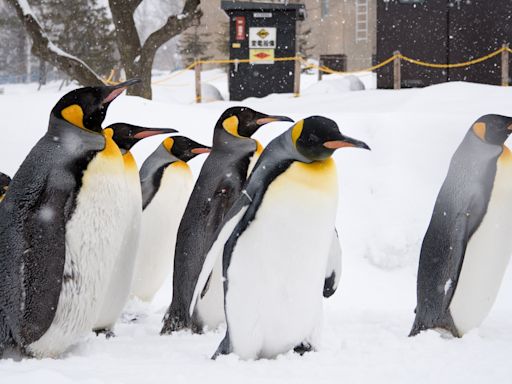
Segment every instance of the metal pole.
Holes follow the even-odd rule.
[[[400,57],[396,56],[393,62],[394,64],[394,69],[393,73],[394,79],[394,89],[398,91],[401,87],[401,61]],[[393,55],[399,55],[400,53],[399,51],[395,51]]]
[[[202,101],[201,88],[201,65],[196,59],[195,64],[195,87],[196,99],[196,103],[201,103]]]
[[[318,81],[322,81],[323,73],[323,71],[321,69],[323,65],[323,60],[320,55],[319,59],[319,63],[318,76]]]
[[[507,43],[502,45],[503,50],[501,56],[501,66],[502,72],[501,76],[502,78],[501,85],[504,86],[509,86],[509,50],[508,52],[509,44]]]
[[[294,96],[297,97],[300,95],[300,85],[301,67],[301,63],[297,56],[297,58],[295,61],[294,81]]]

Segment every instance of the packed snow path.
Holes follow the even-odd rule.
[[[290,353],[273,360],[243,361],[232,355],[213,361],[209,359],[223,336],[223,330],[199,336],[184,332],[160,337],[161,319],[170,300],[170,280],[149,306],[133,302],[128,311],[148,314],[132,324],[127,315],[116,327],[117,337],[109,340],[91,335],[59,359],[0,361],[0,382],[12,384],[34,381],[40,384],[83,383],[252,383],[428,383],[439,382],[462,383],[511,383],[512,376],[512,273],[509,267],[495,305],[483,325],[460,339],[444,339],[434,332],[424,333],[414,338],[407,338],[414,317],[416,272],[421,241],[428,224],[434,202],[454,150],[473,121],[485,113],[512,115],[512,89],[464,83],[451,83],[420,89],[395,91],[379,90],[349,92],[345,89],[318,85],[309,93],[307,88],[315,76],[304,76],[303,96],[273,95],[263,99],[250,99],[241,103],[219,102],[199,105],[193,104],[193,87],[155,87],[155,101],[123,96],[110,108],[106,123],[123,121],[150,126],[173,127],[201,143],[210,144],[214,123],[224,109],[232,105],[244,104],[266,113],[286,115],[299,119],[316,113],[336,120],[342,132],[368,142],[373,151],[339,150],[335,155],[340,181],[340,201],[337,220],[343,252],[343,273],[339,291],[325,303],[322,347],[320,351],[300,356]],[[0,143],[0,170],[12,176],[30,149],[46,129],[50,109],[66,90],[58,92],[56,83],[36,92],[36,85],[5,86],[0,101],[2,136]],[[139,165],[163,138],[153,138],[139,144],[133,149]],[[261,129],[256,137],[265,143],[285,129],[285,124],[273,124]],[[204,75],[216,80],[215,85],[224,93],[226,86],[221,71]],[[199,157],[190,162],[196,177],[204,159]]]

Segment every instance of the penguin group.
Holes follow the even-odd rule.
[[[319,349],[323,300],[332,296],[340,285],[342,252],[336,224],[338,200],[338,177],[333,154],[340,149],[371,149],[365,142],[344,135],[335,121],[323,116],[311,116],[295,122],[288,116],[268,115],[243,106],[227,108],[214,125],[211,148],[178,133],[175,128],[149,128],[122,122],[102,127],[109,105],[128,87],[139,82],[135,78],[116,85],[78,88],[63,96],[51,110],[47,132],[32,149],[12,179],[0,172],[0,357],[12,353],[40,358],[58,357],[90,332],[114,337],[114,328],[130,298],[150,302],[168,277],[172,277],[172,299],[163,320],[162,335],[187,329],[198,334],[226,323],[226,332],[212,357],[233,353],[244,359],[272,358],[289,350],[301,354]],[[512,118],[488,114],[474,122],[453,156],[420,250],[415,318],[410,337],[429,329],[458,337],[479,326],[490,312],[512,251],[512,240],[507,227],[512,208],[512,154],[504,144],[512,130]],[[168,135],[138,168],[131,150],[141,140],[156,135]],[[277,122],[291,124],[265,147],[252,137],[264,125]],[[195,183],[188,162],[200,154],[207,154]]]

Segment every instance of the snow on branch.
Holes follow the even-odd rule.
[[[99,76],[84,62],[78,58],[65,52],[56,46],[51,42],[33,13],[30,6],[26,0],[6,0],[15,10],[27,33],[33,42],[32,51],[34,55],[50,63],[83,85],[99,85],[103,84]]]

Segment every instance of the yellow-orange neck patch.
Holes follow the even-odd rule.
[[[237,116],[231,116],[223,121],[222,125],[225,130],[232,135],[237,137],[241,137],[238,133],[239,120]]]
[[[478,122],[474,124],[472,128],[474,133],[483,141],[487,141],[485,140],[486,128],[486,124],[482,122]]]
[[[127,151],[123,156],[124,165],[126,170],[132,172],[138,172],[138,168],[135,160],[133,156],[130,151]]]
[[[101,153],[107,156],[113,156],[113,157],[122,155],[121,154],[121,152],[119,148],[112,138],[114,133],[113,129],[111,128],[107,128],[103,130],[103,135],[105,138],[105,147]]]
[[[301,135],[303,129],[304,121],[305,120],[300,120],[300,121],[296,123],[292,129],[292,141],[295,146],[297,141]]]
[[[255,140],[256,142],[257,147],[256,150],[256,154],[259,156],[263,152],[264,148],[262,144],[257,140]]]
[[[61,111],[61,116],[67,121],[72,124],[76,126],[85,129],[83,121],[84,114],[82,109],[79,105],[75,104],[72,105],[65,108]]]
[[[170,137],[169,137],[165,139],[162,144],[169,153],[172,153],[171,150],[174,144],[174,139]]]

